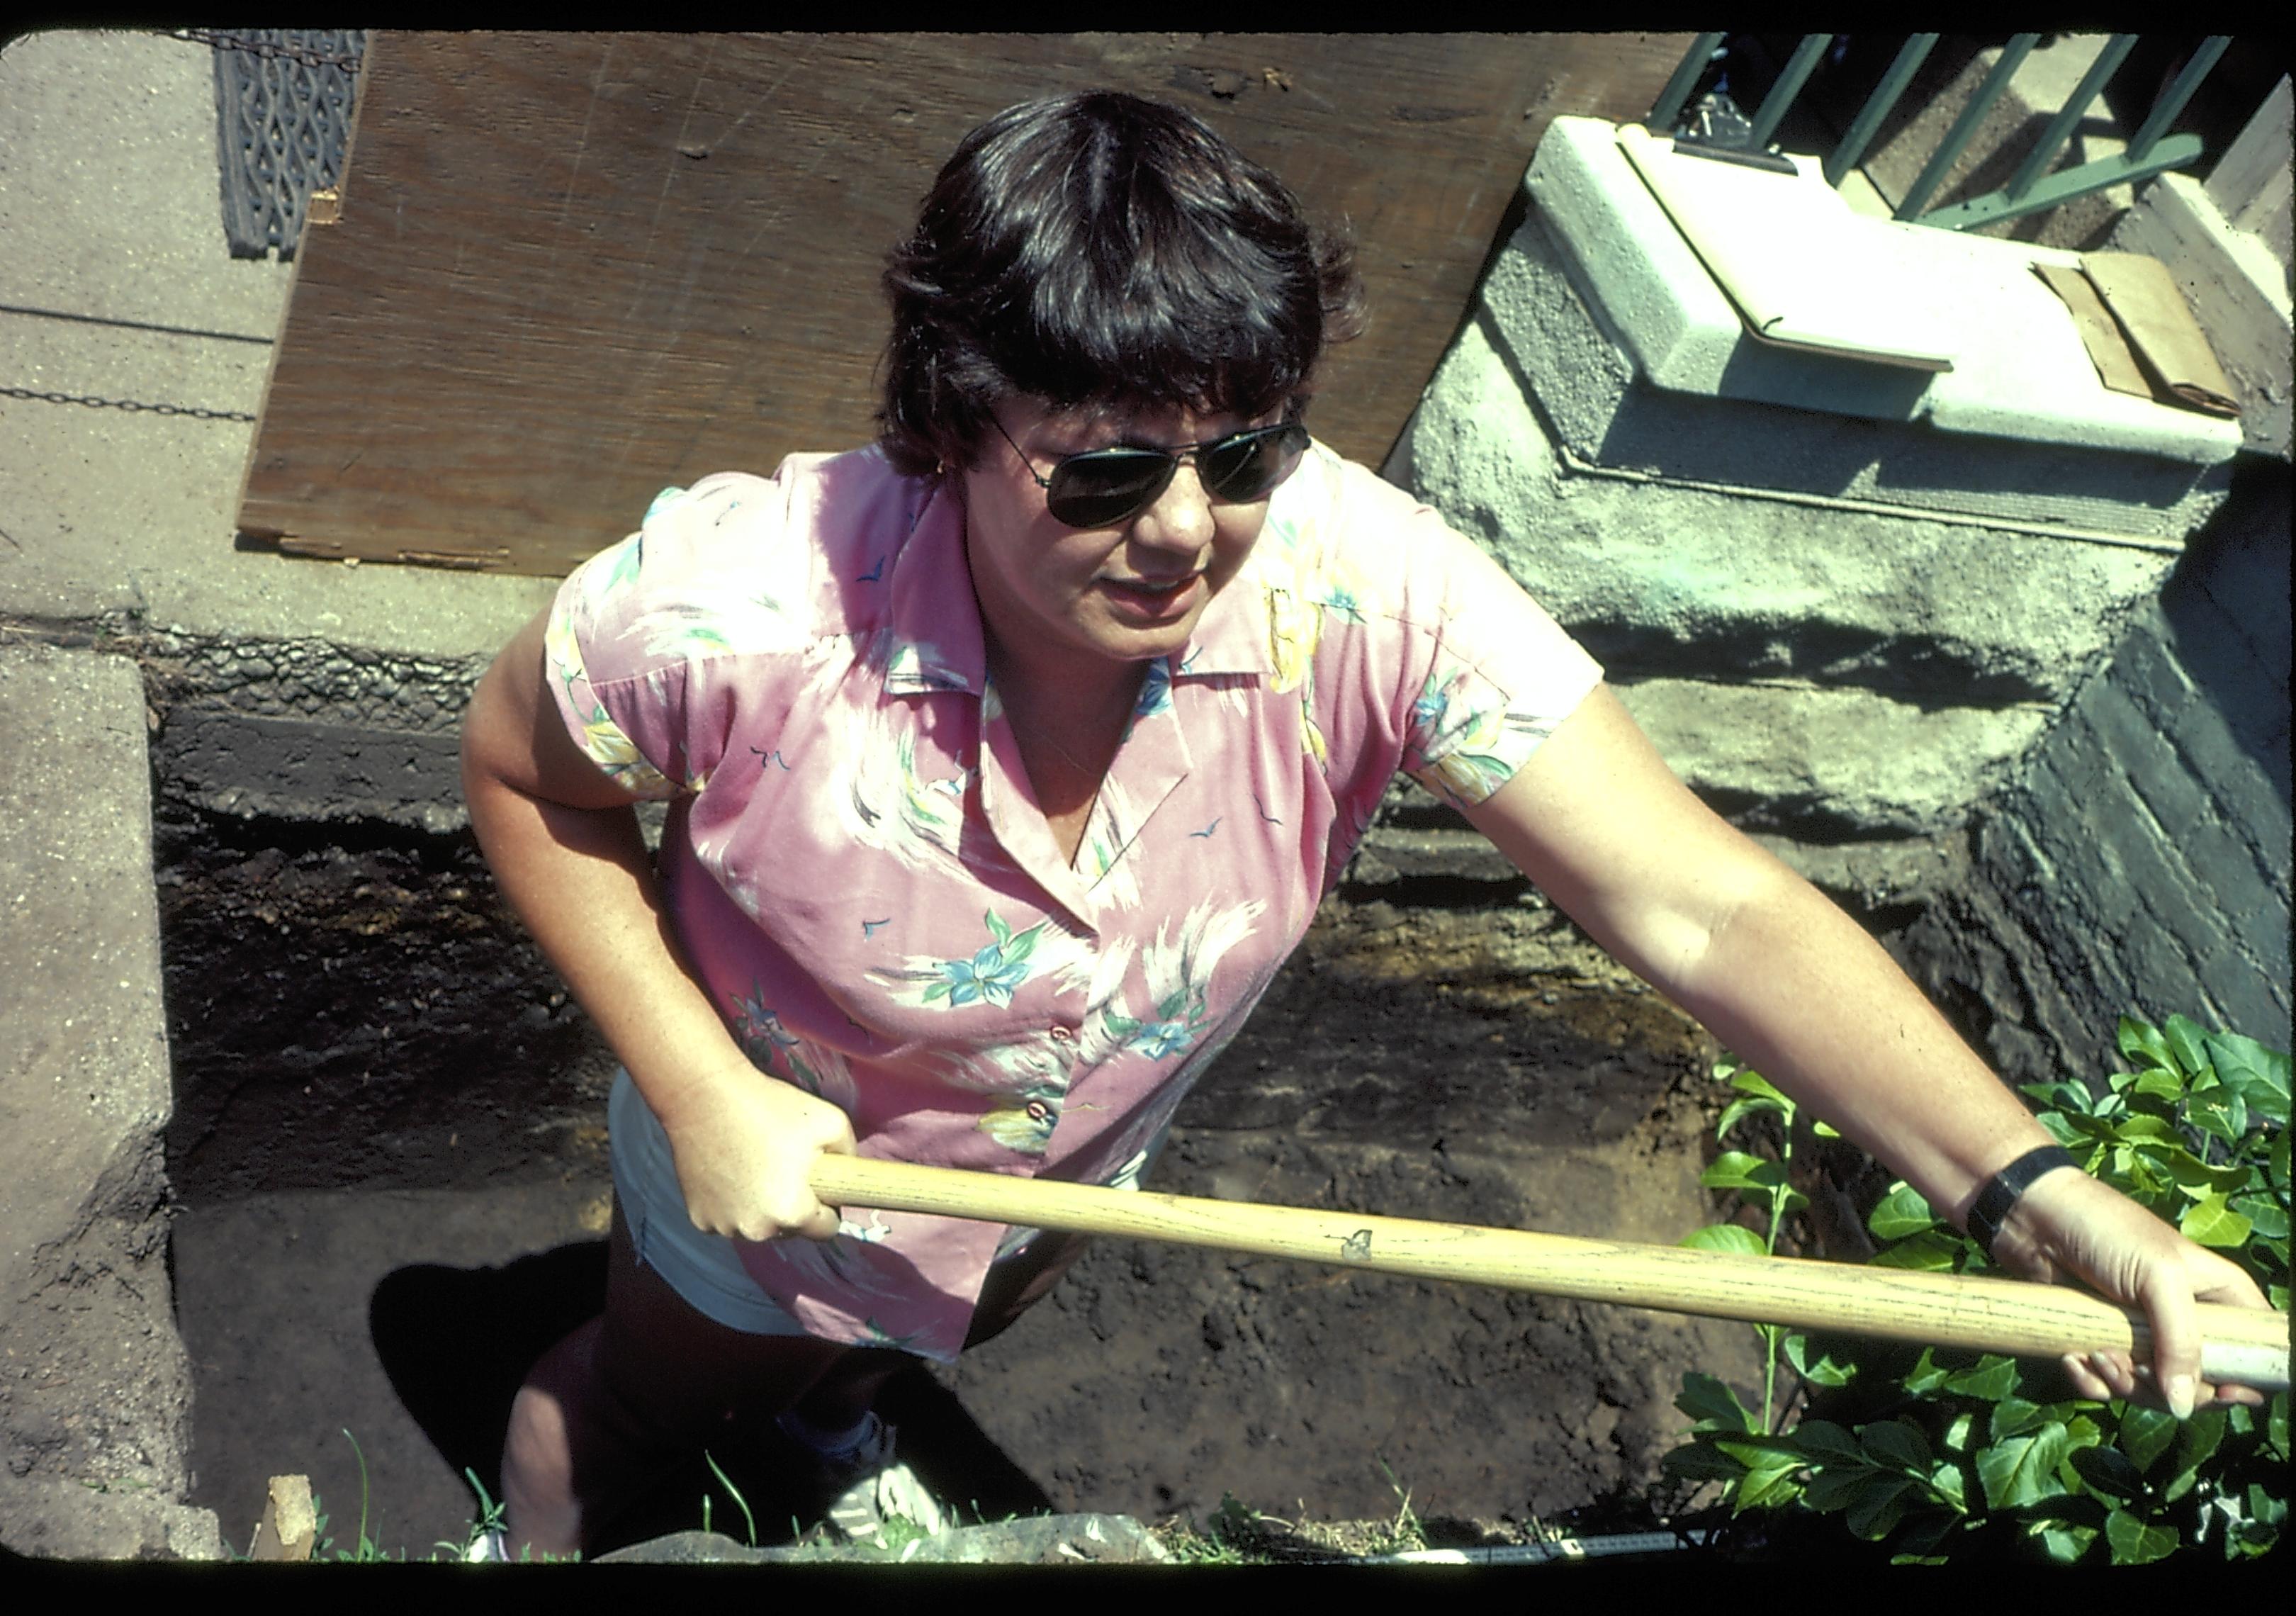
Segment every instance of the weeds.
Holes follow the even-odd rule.
[[[2138,1402],[2096,1403],[2073,1396],[2054,1366],[2021,1364],[2011,1357],[1840,1341],[1826,1354],[1801,1335],[1767,1331],[1772,1382],[1779,1347],[1812,1397],[1810,1415],[1790,1428],[1767,1387],[1760,1421],[1713,1376],[1686,1374],[1677,1406],[1694,1419],[1689,1444],[1666,1456],[1666,1473],[1688,1483],[1718,1483],[1734,1516],[1759,1510],[1780,1522],[1837,1514],[1853,1538],[1882,1546],[1898,1561],[1939,1562],[1988,1554],[2069,1563],[2142,1564],[2202,1546],[2231,1561],[2272,1550],[2287,1520],[2288,1392],[2277,1392],[2264,1409],[2210,1407],[2184,1421]],[[2137,1068],[2094,1085],[2062,1081],[2026,1087],[2042,1124],[2090,1172],[2248,1269],[2277,1308],[2288,1304],[2290,1056],[2174,1015],[2161,1028],[2122,1017],[2117,1047]],[[1878,1265],[1964,1273],[1987,1267],[1980,1250],[1902,1182],[1870,1214]],[[1782,1218],[1800,1204],[1778,1162],[1726,1151],[1705,1179],[1767,1208],[1773,1248]],[[1792,1105],[1753,1073],[1718,1068],[1744,1096],[1723,1114],[1722,1131],[1754,1110],[1780,1111],[1791,1136]],[[1750,1230],[1724,1225],[1685,1242],[1736,1250],[1768,1249]]]

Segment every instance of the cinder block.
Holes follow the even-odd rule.
[[[2164,729],[2175,727],[2195,698],[2195,685],[2169,646],[2167,625],[2156,606],[2150,605],[2137,613],[2116,649],[2112,664],[2095,692],[2084,692],[2083,701],[2092,695],[2101,699],[2108,689],[2138,703],[2151,723]]]

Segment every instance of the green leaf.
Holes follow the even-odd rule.
[[[1916,1484],[1907,1478],[1869,1472],[1848,1505],[1844,1522],[1854,1535],[1869,1541],[1879,1541],[1898,1524],[1909,1505],[1917,1500]]]
[[[1804,1488],[1801,1501],[1808,1507],[1822,1513],[1830,1513],[1848,1507],[1878,1473],[1861,1461],[1856,1465],[1818,1472]]]
[[[1012,939],[1013,934],[1009,925],[992,909],[985,912],[984,918],[986,927],[1000,946],[1008,945]]]
[[[1871,1259],[1873,1265],[1926,1271],[1954,1271],[1966,1252],[1973,1249],[1964,1237],[1942,1229],[1934,1228],[1883,1249]]]
[[[2270,1527],[2278,1527],[2286,1521],[2289,1510],[2288,1499],[2268,1493],[2263,1482],[2250,1483],[2246,1495],[2247,1513],[2251,1519]]]
[[[1862,1449],[1872,1462],[1887,1467],[1925,1474],[1935,1462],[1925,1436],[1912,1420],[1902,1416],[1893,1420],[1867,1425],[1859,1432]]]
[[[2098,1536],[2098,1529],[2091,1526],[2060,1522],[2044,1527],[2037,1535],[2050,1560],[2059,1564],[2071,1564],[2079,1561]]]
[[[2071,1468],[2091,1490],[2106,1497],[2126,1500],[2141,1497],[2144,1489],[2141,1472],[2126,1456],[2113,1448],[2098,1446],[2078,1448],[2069,1456]]]
[[[1675,1400],[1677,1407],[1699,1423],[1726,1427],[1750,1434],[1758,1429],[1754,1419],[1728,1387],[1713,1376],[1692,1370],[1683,1375],[1683,1390]]]
[[[2210,1034],[2205,1040],[2209,1059],[2221,1079],[2255,1112],[2284,1127],[2290,1122],[2291,1062],[2290,1053],[2272,1050],[2252,1039],[2233,1033]]]
[[[2174,1503],[2190,1491],[2197,1481],[2200,1470],[2217,1451],[2227,1426],[2226,1411],[2221,1407],[2200,1410],[2180,1424],[2171,1464],[2170,1478],[2161,1493],[2165,1503]]]
[[[1763,1238],[1738,1224],[1709,1225],[1693,1231],[1678,1243],[1680,1246],[1690,1249],[1761,1256],[1769,1254]]]
[[[2211,1063],[2204,1045],[2207,1035],[2204,1029],[2183,1014],[2172,1014],[2162,1027],[2164,1038],[2176,1058],[2179,1070],[2189,1076],[2197,1076]]]
[[[1739,1121],[1747,1115],[1766,1112],[1785,1113],[1787,1108],[1766,1100],[1743,1098],[1733,1102],[1725,1110],[1716,1124],[1715,1132],[1718,1139],[1727,1136]]]
[[[2014,1392],[2019,1383],[2020,1375],[2015,1361],[2009,1358],[1988,1354],[1981,1357],[1977,1366],[1953,1375],[1946,1383],[1946,1390],[1995,1403]]]
[[[1965,1452],[1969,1437],[1975,1422],[1974,1413],[1964,1411],[1956,1415],[1948,1426],[1942,1445],[1948,1453],[1960,1454]]]
[[[1912,1369],[1908,1370],[1902,1378],[1901,1383],[1908,1393],[1917,1396],[1926,1396],[1939,1390],[1954,1371],[1935,1362],[1935,1349],[1925,1347]]]
[[[2229,1194],[2247,1186],[2252,1170],[2243,1166],[2212,1166],[2203,1162],[2185,1149],[2178,1147],[2159,1153],[2159,1158],[2177,1186],[2197,1200],[2213,1191]]]
[[[1895,1240],[1934,1227],[1939,1221],[1926,1199],[1910,1186],[1899,1183],[1881,1201],[1867,1218],[1868,1230],[1879,1240]]]
[[[1843,1136],[1834,1127],[1821,1120],[1812,1119],[1813,1132],[1821,1139],[1838,1139]]]
[[[2192,1127],[2236,1146],[2247,1130],[2248,1121],[2246,1105],[2237,1090],[2222,1089],[2192,1097],[2185,1107],[2185,1120]]]
[[[2068,1443],[2063,1427],[2049,1424],[2033,1435],[2014,1437],[1996,1443],[1977,1456],[1976,1465],[1988,1506],[1997,1512],[2018,1507],[2062,1495],[2067,1489],[2056,1473],[2056,1466],[2064,1456]]]
[[[2002,1399],[1996,1406],[1989,1422],[1989,1437],[1995,1442],[2030,1431],[2049,1420],[2052,1414],[2051,1407],[2013,1395]]]
[[[1701,1184],[1710,1188],[1767,1189],[1785,1184],[1785,1169],[1779,1163],[1742,1152],[1730,1151],[1722,1153],[1701,1176]]]
[[[1746,1466],[1706,1443],[1695,1443],[1670,1450],[1661,1460],[1662,1473],[1677,1479],[1694,1482],[1717,1481],[1734,1483],[1746,1473]]]
[[[2238,1247],[2248,1240],[2251,1226],[2249,1218],[2230,1210],[2222,1193],[2213,1193],[2189,1209],[2179,1222],[2180,1232],[2198,1244],[2215,1247]]]
[[[1798,1461],[1775,1463],[1750,1469],[1739,1487],[1733,1513],[1754,1507],[1775,1507],[1792,1503],[1802,1490],[1795,1476],[1800,1466]]]
[[[2185,1084],[2173,1074],[2153,1068],[2136,1077],[2133,1091],[2136,1095],[2161,1099],[2172,1104],[2182,1098],[2185,1090]]]
[[[1799,1449],[1814,1463],[1865,1465],[1867,1462],[1863,1449],[1854,1434],[1843,1427],[1826,1420],[1804,1420],[1791,1434]]]
[[[2167,1451],[2177,1434],[2179,1421],[2165,1410],[2130,1405],[2120,1418],[2118,1445],[2140,1474],[2149,1472],[2155,1462]]]
[[[2121,1053],[2135,1057],[2142,1057],[2161,1067],[2174,1069],[2175,1058],[2165,1038],[2153,1027],[2124,1015],[2118,1021],[2117,1046]]]
[[[1794,1110],[1794,1103],[1760,1074],[1749,1069],[1740,1068],[1730,1077],[1729,1081],[1732,1087],[1745,1095],[1775,1102],[1781,1109]]]
[[[2232,1212],[2248,1218],[2255,1234],[2267,1239],[2284,1240],[2290,1233],[2290,1211],[2286,1203],[2259,1194],[2248,1194],[2230,1199],[2227,1204]]]
[[[2160,1560],[2175,1551],[2179,1542],[2177,1533],[2167,1526],[2146,1521],[2120,1509],[2114,1509],[2107,1517],[2105,1533],[2111,1550],[2111,1561],[2115,1565],[2145,1564]]]
[[[1796,1373],[1814,1385],[1832,1388],[1846,1385],[1854,1378],[1857,1368],[1855,1363],[1838,1360],[1829,1353],[1822,1356],[1814,1363],[1807,1360],[1808,1343],[1805,1336],[1794,1333],[1784,1337],[1783,1346],[1784,1355]]]

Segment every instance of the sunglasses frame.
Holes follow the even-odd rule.
[[[1193,463],[1203,479],[1202,455],[1241,442],[1298,438],[1293,464],[1260,492],[1246,499],[1234,498],[1205,480],[1206,496],[1227,503],[1252,503],[1268,496],[1296,467],[1297,457],[1304,454],[1308,442],[1306,428],[1295,419],[1248,430],[1169,450],[1129,445],[1111,446],[1062,457],[1054,465],[1050,478],[1042,474],[991,411],[989,418],[1029,474],[1047,496],[1047,512],[1065,525],[1086,530],[1121,525],[1152,506],[1169,486],[1183,461]],[[1102,520],[1082,521],[1064,513],[1057,507],[1070,496],[1054,489],[1064,471],[1081,462],[1122,461],[1162,462],[1162,471],[1145,487],[1136,504]]]

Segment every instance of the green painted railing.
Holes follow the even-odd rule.
[[[1896,218],[1943,228],[1969,229],[2038,212],[2116,185],[2134,182],[2194,162],[2203,152],[2199,136],[2166,133],[2231,41],[2228,36],[2209,37],[2160,96],[2124,152],[2054,174],[2048,171],[2105,85],[2138,41],[2135,34],[2114,34],[2007,185],[1983,197],[1923,212],[2041,36],[2026,32],[2014,36],[1892,215]],[[1746,126],[1718,138],[1710,132],[1685,148],[1767,167],[1780,166],[1772,148],[1775,134],[1832,44],[1834,35],[1806,34]],[[1856,165],[1940,36],[1911,35],[1823,166],[1825,179],[1837,188]],[[1656,135],[1674,135],[1692,94],[1723,52],[1726,33],[1701,33],[1654,103],[1645,125]]]

